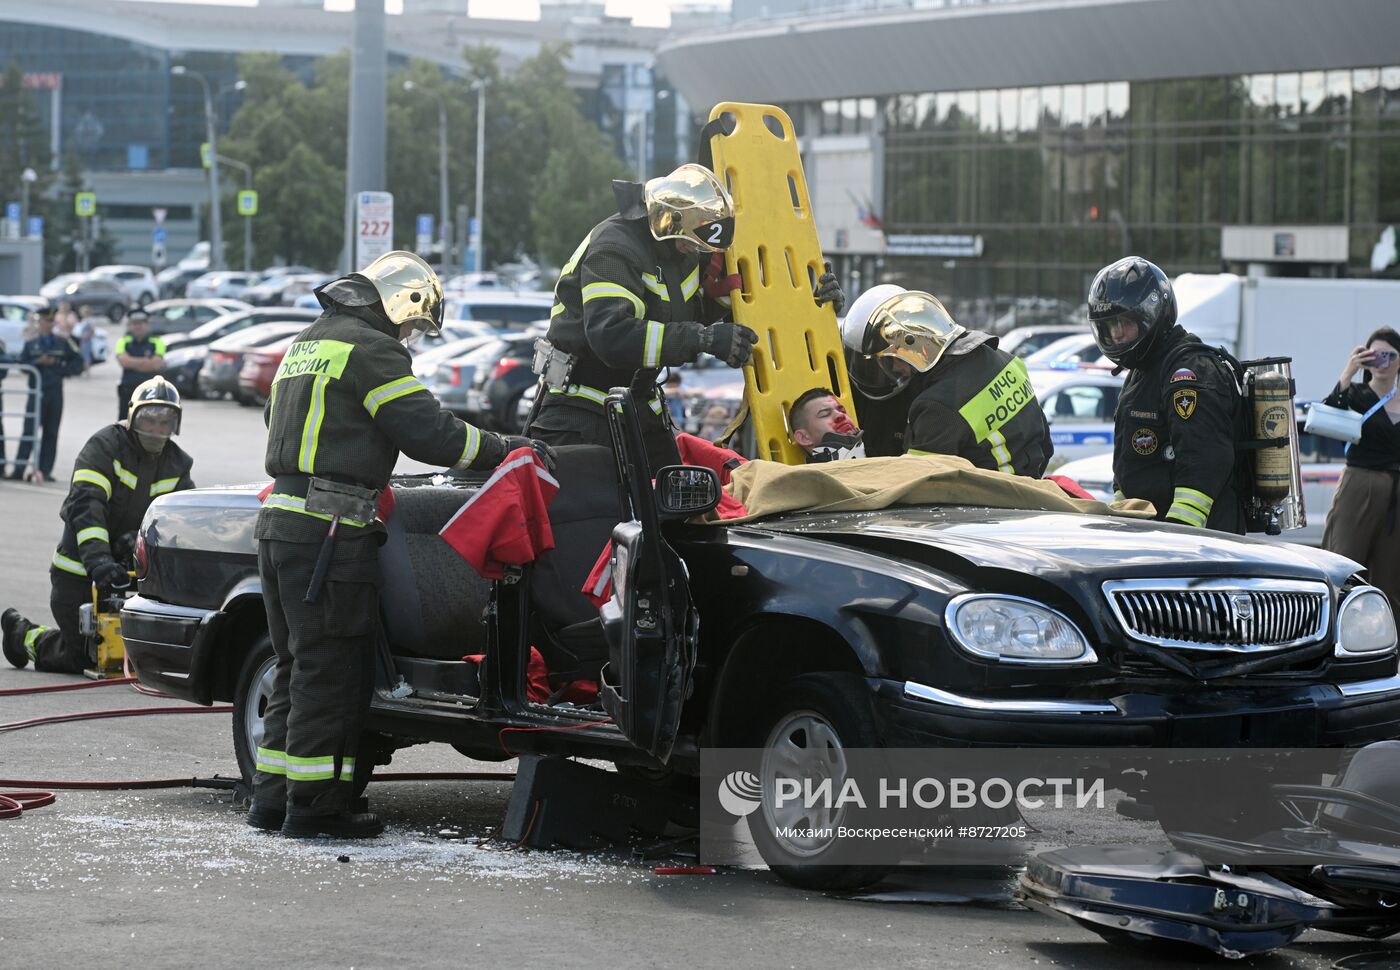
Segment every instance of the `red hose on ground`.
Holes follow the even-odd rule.
[[[64,692],[132,683],[136,683],[137,679],[133,676],[103,680],[28,688],[19,688],[0,690],[0,697],[57,692]]]

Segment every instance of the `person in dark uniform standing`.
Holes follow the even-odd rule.
[[[619,181],[613,183],[619,211],[593,228],[567,260],[557,284],[548,341],[552,348],[551,363],[544,366],[541,396],[527,433],[554,444],[613,444],[602,406],[608,391],[616,386],[654,386],[659,368],[693,362],[706,352],[737,368],[749,361],[758,334],[741,324],[714,321],[725,311],[702,292],[702,264],[729,247],[734,233],[734,207],[727,190],[711,171],[697,164],[684,164],[670,174],[641,184]],[[680,461],[659,398],[654,397],[642,411],[644,439],[652,469]]]
[[[376,814],[352,811],[351,799],[360,729],[369,700],[378,623],[378,549],[385,531],[376,518],[376,503],[400,455],[456,470],[492,469],[515,447],[531,446],[552,466],[552,450],[538,442],[481,431],[446,412],[412,373],[410,353],[402,342],[416,331],[438,332],[443,314],[443,291],[435,272],[415,254],[392,251],[359,271],[326,284],[315,292],[325,312],[293,341],[277,371],[264,414],[269,430],[265,466],[274,481],[256,522],[262,590],[277,664],[262,745],[255,751],[256,773],[248,824],[291,837],[374,837],[384,828]]]
[[[1089,319],[1102,354],[1128,371],[1115,417],[1113,470],[1116,496],[1151,501],[1160,520],[1244,534],[1244,509],[1236,478],[1236,442],[1239,430],[1241,395],[1230,363],[1177,324],[1177,307],[1171,283],[1159,267],[1140,257],[1124,257],[1097,273],[1088,295]]]
[[[81,673],[96,660],[79,630],[79,607],[92,601],[92,585],[107,589],[126,587],[138,527],[151,503],[161,495],[194,487],[190,475],[193,460],[170,438],[180,430],[181,400],[175,387],[158,376],[139,385],[132,393],[129,418],[100,429],[86,442],[78,455],[69,492],[59,513],[65,522],[62,537],[52,558],[50,606],[57,628],[33,623],[11,608],[0,615],[4,655],[12,665],[22,668],[32,660],[37,671]]]
[[[1048,425],[1022,360],[998,349],[996,337],[958,325],[938,299],[928,293],[886,284],[869,289],[853,302],[843,324],[842,336],[851,361],[851,379],[857,393],[856,409],[865,430],[866,454],[874,458],[903,454],[944,454],[961,456],[980,468],[1033,477],[1043,476],[1053,451]]]
[[[136,387],[160,371],[163,366],[167,346],[161,337],[151,335],[149,317],[145,310],[137,308],[130,311],[126,317],[127,332],[118,342],[115,349],[116,359],[123,369],[118,388],[118,420],[125,420],[132,394]]]
[[[22,434],[27,438],[18,446],[14,467],[9,477],[13,480],[27,479],[40,484],[52,479],[64,402],[63,387],[65,378],[82,373],[83,364],[80,350],[71,339],[55,333],[55,307],[49,305],[36,312],[38,334],[26,341],[19,356],[19,363],[34,367],[39,371],[37,413],[40,440],[37,466],[25,471],[32,453],[36,424],[33,416],[26,416]],[[30,375],[29,413],[35,412],[34,377]]]
[[[759,335],[744,325],[723,320],[730,306],[722,284],[711,299],[709,282],[722,274],[722,256],[734,238],[734,205],[726,188],[710,169],[690,162],[644,184],[614,181],[618,212],[593,228],[564,266],[556,288],[540,399],[527,433],[554,444],[613,444],[602,404],[613,386],[654,387],[659,368],[691,363],[705,352],[736,368],[748,362]],[[680,461],[660,397],[653,397],[642,411],[644,441],[652,470]],[[815,304],[834,303],[839,311],[845,297],[828,264],[813,293]]]

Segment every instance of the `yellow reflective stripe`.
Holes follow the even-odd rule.
[[[550,317],[552,318],[564,312],[566,308],[563,303],[557,303],[551,308]]]
[[[1165,518],[1169,520],[1176,520],[1186,524],[1198,527],[1206,526],[1207,517],[1198,510],[1191,506],[1178,503],[1174,503],[1167,512]]]
[[[40,636],[51,629],[49,626],[36,626],[26,633],[23,644],[28,658],[32,661],[37,660],[37,641]]]
[[[85,468],[75,470],[72,480],[74,484],[82,482],[98,486],[104,491],[106,497],[110,499],[112,492],[111,482],[106,476],[94,470]]]
[[[269,774],[286,775],[286,753],[282,751],[257,747],[255,756],[256,770]]]
[[[578,261],[585,251],[591,239],[591,235],[592,229],[579,244],[563,267],[561,272],[561,276],[567,275],[573,271],[576,266]]]
[[[87,572],[82,563],[68,557],[58,552],[55,552],[52,559],[52,565],[57,568],[75,575],[87,577]]]
[[[174,490],[179,482],[179,478],[168,478],[154,482],[151,486],[150,491],[150,496],[156,496],[170,492]]]
[[[468,467],[478,454],[481,440],[480,432],[474,425],[466,424],[466,439],[461,457],[458,462],[456,467],[464,468]]]
[[[990,434],[987,439],[993,458],[998,464],[998,471],[1009,474],[1015,474],[1012,458],[1004,436],[998,431]]]
[[[283,379],[306,375],[314,375],[319,378],[339,379],[343,374],[355,345],[344,341],[325,339],[294,342],[288,349],[274,377],[274,384]]]
[[[655,275],[643,272],[641,274],[644,285],[648,291],[654,294],[663,300],[669,302],[669,295],[666,288]]]
[[[592,401],[599,404],[605,403],[606,393],[598,389],[582,385],[569,385],[562,388],[550,388],[550,394],[561,394],[568,397],[577,397]]]
[[[278,509],[298,513],[326,521],[330,521],[332,517],[326,514],[309,511],[305,508],[305,498],[281,493],[272,493],[263,504],[264,508]],[[367,523],[347,518],[341,517],[340,524],[355,527],[363,527]]]
[[[1179,486],[1174,489],[1173,500],[1173,505],[1185,505],[1195,509],[1208,517],[1213,507],[1214,499],[1199,490]]]
[[[287,755],[285,768],[287,777],[291,780],[306,781],[335,779],[335,758],[331,756],[312,758],[304,758]]]
[[[658,367],[665,327],[663,323],[655,321],[647,321],[644,343],[643,367],[649,368]]]
[[[364,405],[372,417],[376,416],[380,407],[394,400],[419,391],[428,390],[422,383],[412,376],[407,376],[383,384],[367,393],[364,399]]]
[[[158,356],[165,356],[166,352],[166,343],[161,337],[157,336],[151,338],[153,346],[154,354]]]
[[[699,267],[697,266],[682,282],[681,287],[684,299],[688,300],[695,295],[699,287]]]
[[[645,312],[643,301],[635,294],[621,285],[606,282],[590,283],[582,288],[582,302],[586,304],[592,300],[618,298],[630,301],[634,308],[638,317],[643,317]]]
[[[341,771],[339,780],[344,781],[353,781],[355,770],[355,758],[342,758]]]
[[[76,538],[79,546],[88,541],[95,541],[110,542],[110,538],[108,530],[103,527],[89,527],[78,531]]]
[[[324,394],[330,378],[323,375],[315,378],[313,382],[310,405],[303,429],[298,462],[298,470],[310,474],[314,473],[314,466],[319,434],[324,418],[325,409]]]
[[[119,460],[114,459],[113,464],[114,471],[121,483],[127,487],[134,490],[137,483],[137,476],[124,468]]]
[[[936,454],[935,452],[926,451],[917,449],[909,449],[905,452],[907,455],[920,456],[928,456]]]
[[[1127,498],[1125,494],[1121,489],[1114,490],[1113,497],[1114,501],[1123,501]]]
[[[1016,357],[976,395],[959,409],[959,413],[972,430],[976,441],[981,443],[1015,417],[1023,407],[1035,401],[1035,396],[1024,361]]]

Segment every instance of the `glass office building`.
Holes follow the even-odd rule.
[[[1221,255],[1223,226],[1346,226],[1349,242],[1347,263],[1333,266],[1295,264],[1279,267],[1277,273],[1369,275],[1372,251],[1385,227],[1400,222],[1400,65],[1360,69],[942,92],[785,104],[803,136],[875,134],[882,146],[883,192],[878,217],[887,236],[936,235],[982,237],[978,259],[885,255],[879,270],[882,278],[943,292],[984,294],[984,306],[972,308],[982,323],[1020,298],[1078,304],[1096,270],[1126,252],[1141,253],[1175,273],[1245,269]]]

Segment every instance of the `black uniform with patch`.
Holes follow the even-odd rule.
[[[661,367],[691,363],[698,355],[703,324],[722,315],[720,305],[707,305],[701,285],[702,264],[711,254],[680,255],[672,244],[656,242],[649,231],[640,184],[613,183],[620,210],[593,228],[566,263],[556,286],[548,339],[555,347],[577,358],[566,386],[548,389],[526,434],[552,444],[597,444],[612,447],[601,400],[615,386],[631,386],[638,370],[642,381],[653,385]],[[653,468],[679,461],[672,435],[658,406],[642,410],[644,437]]]
[[[1126,497],[1153,502],[1158,519],[1244,534],[1244,511],[1236,480],[1236,448],[1241,402],[1236,376],[1220,355],[1177,324],[1158,339],[1147,362],[1127,374],[1116,412],[1113,465],[1116,489]]]
[[[376,521],[341,521],[325,581],[313,603],[304,602],[330,518],[305,509],[305,495],[312,475],[375,492],[386,486],[400,453],[433,465],[463,468],[492,468],[505,456],[501,437],[481,432],[445,411],[412,373],[410,353],[395,336],[397,329],[382,313],[375,295],[365,295],[368,305],[337,306],[297,336],[279,368],[264,415],[269,427],[265,467],[275,480],[258,516],[259,574],[277,663],[262,744],[256,752],[255,809],[274,814],[284,808],[289,816],[333,816],[349,811],[359,737],[372,686],[373,655],[379,634],[379,586],[378,548],[383,529]],[[330,285],[368,287],[363,281]]]

